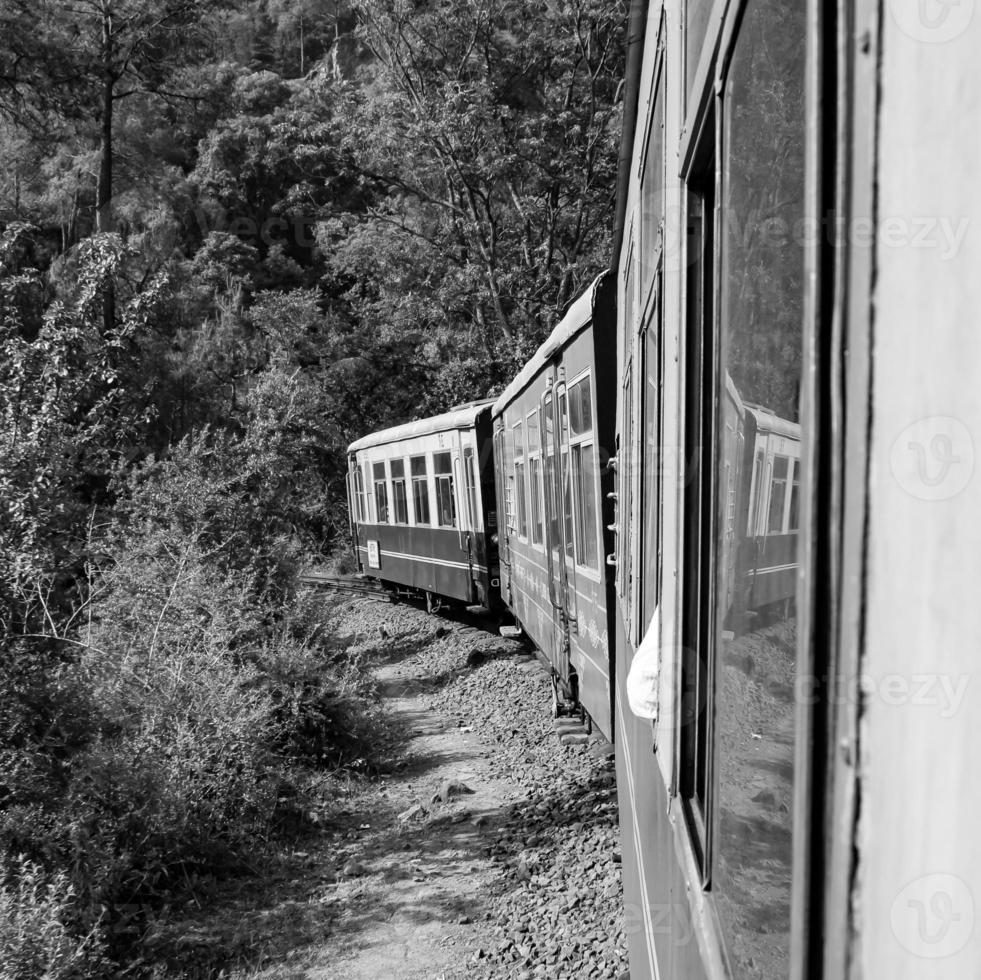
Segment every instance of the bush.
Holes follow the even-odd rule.
[[[77,917],[76,896],[68,877],[63,872],[47,878],[39,866],[21,857],[16,860],[13,868],[0,876],[0,980],[78,980],[98,974],[107,966],[97,925],[81,938],[74,936],[67,925]]]

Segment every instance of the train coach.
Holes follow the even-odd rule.
[[[973,818],[981,804],[977,654],[981,625],[976,447],[981,429],[981,302],[977,126],[981,71],[981,21],[975,4],[908,0],[662,0],[631,0],[622,151],[611,265],[617,280],[615,630],[615,742],[630,980],[962,980],[979,975],[981,860]]]
[[[611,479],[607,471],[613,447],[614,402],[609,397],[615,370],[615,347],[608,342],[614,328],[613,279],[604,273],[573,304],[545,342],[496,401],[492,410],[498,499],[502,515],[499,537],[502,601],[550,664],[557,709],[562,701],[581,708],[607,737],[612,737],[612,598],[606,572],[609,536]]]
[[[360,572],[406,594],[424,595],[431,609],[445,599],[492,608],[498,603],[499,578],[490,401],[484,400],[457,407],[441,415],[375,432],[352,443],[348,448],[348,496],[352,536]]]

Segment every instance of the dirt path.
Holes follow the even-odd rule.
[[[239,968],[221,971],[222,980],[581,980],[617,980],[625,968],[611,746],[563,722],[560,736],[550,716],[551,690],[543,667],[518,644],[489,632],[428,616],[417,608],[357,601],[337,605],[337,635],[351,655],[368,657],[387,709],[379,741],[397,744],[396,760],[381,776],[329,787],[320,831],[283,856],[278,873],[218,904],[213,929],[188,921],[187,949],[200,943],[204,960],[212,931]],[[186,958],[175,977],[215,976],[188,971]]]
[[[405,665],[400,658],[379,666],[376,672],[395,723],[405,728],[408,760],[403,774],[386,780],[383,810],[375,814],[360,814],[372,828],[351,851],[351,859],[362,866],[347,869],[365,874],[339,883],[334,902],[339,914],[334,924],[336,960],[306,974],[336,980],[378,980],[385,977],[414,980],[470,976],[465,964],[469,949],[479,948],[487,935],[487,901],[494,882],[501,877],[501,866],[488,856],[489,835],[503,804],[518,795],[518,784],[492,775],[486,758],[495,750],[480,733],[426,707],[434,681],[428,673],[417,674],[418,664]],[[540,669],[531,660],[528,669]]]

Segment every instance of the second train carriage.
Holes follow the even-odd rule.
[[[521,626],[549,662],[557,691],[582,706],[603,733],[612,738],[612,608],[606,570],[610,479],[606,471],[613,444],[613,403],[610,397],[614,369],[612,276],[602,275],[573,304],[547,340],[492,406],[500,520],[501,596]]]
[[[492,608],[497,604],[499,577],[491,432],[490,400],[464,405],[438,416],[404,424],[366,436],[349,445],[348,493],[353,535],[360,571],[395,587],[426,595],[430,603],[445,598]]]

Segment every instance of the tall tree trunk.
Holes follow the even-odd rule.
[[[112,0],[102,0],[102,38],[103,98],[100,137],[100,149],[99,170],[96,194],[96,232],[107,233],[113,230],[112,210],[113,152],[113,125],[114,91],[116,76],[113,63],[113,37]],[[104,298],[103,321],[105,333],[111,332],[115,324],[115,294],[113,282],[106,282]]]

